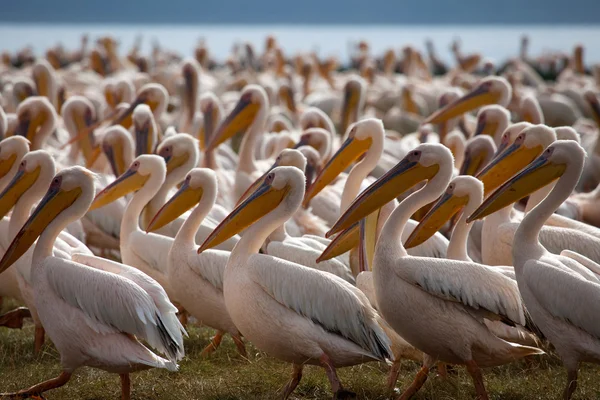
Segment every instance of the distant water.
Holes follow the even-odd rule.
[[[37,53],[60,42],[68,48],[78,47],[81,33],[88,33],[92,39],[108,33],[118,38],[124,49],[128,49],[139,35],[143,36],[143,52],[149,52],[152,41],[157,40],[162,46],[186,55],[191,55],[199,38],[205,38],[213,57],[222,60],[228,55],[234,42],[253,42],[261,50],[266,34],[275,34],[287,54],[300,51],[315,51],[322,56],[336,55],[343,61],[347,60],[350,43],[363,39],[370,43],[374,54],[380,54],[391,46],[399,48],[407,44],[423,49],[425,39],[432,39],[440,57],[450,62],[451,58],[449,47],[454,38],[460,37],[464,52],[479,51],[489,58],[498,62],[517,55],[521,36],[526,33],[530,38],[530,54],[537,55],[550,51],[563,51],[570,52],[576,43],[584,44],[586,62],[600,62],[600,26],[410,26],[308,26],[292,25],[288,26],[270,25],[247,26],[241,25],[108,25],[104,24],[96,25],[54,24],[50,25],[30,24],[0,24],[0,50],[15,50],[30,44]]]

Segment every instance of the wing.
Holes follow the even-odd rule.
[[[540,243],[550,252],[554,254],[559,254],[564,250],[569,250],[582,255],[592,260],[597,263],[600,263],[600,239],[579,231],[573,229],[548,226],[544,226],[540,233]]]
[[[276,241],[272,241],[267,246],[266,253],[275,257],[291,261],[304,266],[333,274],[341,278],[350,283],[354,284],[355,280],[349,268],[341,262],[336,259],[332,259],[317,263],[316,260],[321,253],[306,246],[301,247],[292,243]]]
[[[523,279],[532,293],[545,310],[555,317],[569,322],[573,325],[600,339],[600,326],[596,320],[600,314],[600,284],[589,281],[569,269],[561,268],[535,260],[530,260],[523,266]]]
[[[389,340],[376,321],[378,315],[362,292],[358,289],[337,276],[296,264],[279,258],[263,255],[254,255],[249,258],[247,267],[251,269],[251,275],[255,282],[259,285],[272,297],[282,305],[302,316],[309,319],[327,331],[341,336],[353,342],[379,359],[390,358]]]
[[[600,265],[592,260],[582,255],[570,250],[563,250],[560,254],[561,256],[569,258],[577,262],[585,267],[592,272],[600,277]]]
[[[209,282],[216,288],[221,291],[223,290],[224,274],[225,269],[230,253],[226,251],[212,249],[199,254],[193,253],[188,259],[188,266],[203,279]]]
[[[176,316],[178,310],[170,301],[163,287],[155,280],[138,269],[127,265],[99,257],[82,254],[73,254],[72,261],[92,267],[101,270],[119,275],[129,279],[145,290],[152,299],[161,314],[165,327],[171,333],[172,337],[181,337],[181,334],[188,335]]]
[[[64,252],[68,254],[81,253],[92,255],[93,254],[86,245],[65,231],[62,231],[55,242],[54,247],[55,248]]]
[[[90,327],[100,333],[119,332],[128,333],[144,339],[153,347],[166,355],[172,360],[179,360],[184,354],[181,335],[173,338],[165,326],[162,315],[149,294],[131,279],[109,272],[66,260],[48,257],[46,262],[53,265],[46,265],[45,271],[50,285],[58,296],[73,307],[80,309],[87,318]]]
[[[130,235],[128,243],[129,249],[133,251],[136,255],[150,267],[155,270],[163,274],[167,274],[168,259],[168,255],[174,239],[170,237],[151,233],[147,234],[140,232],[134,232]]]
[[[525,325],[525,318],[520,295],[516,282],[500,273],[481,264],[454,260],[413,257],[403,257],[398,262],[398,266],[394,270],[401,278],[410,283],[417,285],[430,294],[445,300],[457,301],[475,309],[484,309],[500,316],[507,317],[512,321],[521,325]]]

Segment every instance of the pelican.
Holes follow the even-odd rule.
[[[491,163],[479,173],[478,178],[483,181],[486,194],[492,191],[509,179],[541,153],[551,143],[555,141],[556,135],[552,129],[543,125],[535,125],[522,131],[511,145],[507,133],[503,139],[504,150],[494,158]],[[554,214],[547,223],[554,226],[546,226],[542,229],[540,238],[543,244],[552,251],[559,253],[566,248],[582,254],[591,259],[600,261],[600,243],[595,228]],[[486,217],[483,224],[482,233],[482,261],[489,265],[510,265],[513,239],[518,223],[512,221],[511,216],[512,207],[508,207]],[[548,188],[543,188],[530,197],[526,211],[530,210],[548,194]]]
[[[506,108],[512,96],[511,86],[506,79],[499,77],[488,77],[481,80],[479,84],[472,90],[468,93],[445,106],[426,118],[423,123],[437,124],[452,119],[472,110],[485,105],[497,104]]]
[[[31,149],[35,150],[44,148],[47,141],[56,128],[57,120],[58,117],[54,108],[47,98],[43,97],[33,96],[20,103],[17,110],[18,124],[15,134],[23,136],[31,142]]]
[[[496,146],[500,146],[501,139],[503,134],[510,124],[510,114],[507,109],[498,105],[489,105],[487,106],[481,107],[477,115],[477,124],[474,136],[484,134],[492,137]]]
[[[412,151],[391,170],[363,192],[340,218],[328,235],[339,232],[423,180],[428,184],[402,201],[386,222],[378,240],[373,262],[373,275],[378,307],[389,325],[408,342],[426,354],[422,367],[414,381],[400,398],[408,399],[422,386],[431,367],[438,360],[448,363],[465,365],[474,382],[479,399],[488,399],[481,373],[481,367],[501,365],[532,354],[543,354],[541,350],[504,341],[496,336],[483,323],[483,317],[494,320],[504,318],[521,325],[525,323],[523,308],[516,283],[498,272],[475,263],[410,256],[398,239],[407,221],[412,214],[441,195],[451,179],[453,160],[449,150],[440,144],[422,144]]]
[[[563,393],[563,399],[570,399],[577,386],[577,373],[580,362],[600,363],[600,333],[596,318],[600,296],[600,265],[578,253],[567,250],[559,254],[552,253],[539,242],[539,235],[544,222],[575,188],[583,169],[585,152],[575,141],[557,141],[551,145],[525,169],[495,191],[467,220],[472,220],[483,217],[496,210],[509,205],[513,202],[554,181],[558,180],[549,195],[524,217],[516,232],[513,247],[513,258],[516,277],[521,295],[534,322],[554,346],[567,370],[567,385]]]
[[[218,348],[225,333],[229,333],[234,341],[240,354],[246,358],[246,350],[239,331],[233,322],[225,306],[223,295],[223,275],[230,253],[222,250],[209,250],[198,255],[195,234],[201,223],[215,203],[217,194],[216,174],[212,170],[196,168],[189,173],[180,188],[158,212],[149,225],[147,231],[151,232],[167,224],[198,204],[181,226],[169,250],[167,272],[170,287],[177,293],[177,299],[184,308],[202,324],[216,329],[217,333],[201,354],[208,354]]]
[[[198,251],[202,253],[243,229],[245,233],[231,253],[224,273],[224,293],[225,303],[233,321],[245,338],[267,354],[293,364],[292,378],[284,389],[283,398],[288,398],[299,382],[304,364],[320,365],[324,367],[336,398],[346,398],[349,393],[342,387],[335,369],[373,360],[383,360],[391,357],[389,340],[378,324],[379,317],[365,296],[360,290],[336,276],[267,255],[258,254],[260,247],[275,227],[281,225],[300,207],[305,191],[305,177],[299,169],[294,167],[277,167],[266,176],[261,186],[245,200],[222,222],[202,245]]]
[[[74,371],[81,366],[89,366],[120,374],[123,399],[130,399],[130,384],[129,373],[148,368],[165,368],[173,371],[177,369],[177,361],[184,357],[182,330],[175,316],[175,309],[158,283],[133,268],[114,262],[83,255],[84,260],[94,260],[91,267],[85,264],[56,257],[52,254],[53,244],[60,232],[70,223],[83,216],[92,202],[94,194],[94,178],[90,172],[80,167],[71,167],[62,171],[54,177],[46,194],[18,233],[0,261],[0,272],[4,271],[22,256],[39,236],[33,252],[32,271],[34,301],[44,327],[61,355],[62,372],[59,376],[19,392],[0,395],[15,398],[41,396],[43,392],[65,385],[70,379]],[[138,340],[136,336],[166,355],[166,359],[154,354]]]
[[[384,132],[381,120],[371,118],[362,120],[353,125],[349,131],[348,137],[337,152],[324,167],[307,191],[304,201],[305,205],[341,172],[362,156],[360,160],[352,167],[345,184],[341,199],[340,210],[344,211],[360,192],[361,186],[367,175],[376,165],[383,152],[384,144]],[[415,250],[415,255],[424,255],[433,257],[445,255],[448,241],[440,234]],[[409,223],[412,229],[417,223],[411,220]]]
[[[15,207],[11,215],[6,237],[7,241],[13,238],[27,219],[34,205],[40,200],[55,174],[56,169],[54,160],[45,150],[36,150],[23,156],[18,164],[18,169],[11,181],[0,194],[0,216],[4,218],[13,206]],[[16,277],[23,302],[27,305],[31,312],[35,327],[34,349],[36,353],[40,352],[44,341],[44,330],[37,313],[33,295],[31,269],[32,265],[32,251],[28,251],[13,265],[17,272]],[[57,257],[69,259],[76,253],[92,255],[91,251],[74,237],[65,231],[59,233],[54,243],[54,252]],[[5,248],[10,244],[6,243]]]
[[[268,114],[269,102],[266,92],[258,85],[248,85],[244,89],[240,98],[234,109],[224,121],[218,127],[206,147],[206,152],[211,151],[238,132],[247,130],[242,140],[239,151],[239,160],[236,171],[235,184],[235,195],[238,200],[247,188],[270,166],[256,161],[254,153],[258,136],[263,133]]]
[[[286,223],[279,226],[270,234],[262,248],[266,254],[283,259],[305,266],[332,273],[353,284],[355,283],[355,279],[347,265],[337,259],[332,259],[321,262],[316,261],[325,246],[322,242],[322,236],[308,234],[295,237],[288,235],[288,229],[291,221],[297,223],[307,220],[315,220],[309,212],[301,208]],[[306,172],[308,185],[308,176],[314,168],[314,159],[310,164],[307,160],[315,150],[307,146],[302,146],[298,149],[286,149],[278,157],[270,170],[254,183],[240,200],[240,202],[262,185],[265,176],[275,168],[282,166],[292,166]],[[323,230],[324,234],[329,228]]]

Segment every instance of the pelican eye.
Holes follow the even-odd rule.
[[[275,175],[274,173],[271,173],[267,175],[264,182],[265,182],[265,184],[269,185],[273,182]]]

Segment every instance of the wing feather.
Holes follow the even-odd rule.
[[[412,262],[401,265],[394,269],[400,277],[410,283],[417,285],[430,294],[445,300],[456,301],[475,309],[481,308],[507,318],[520,325],[525,325],[525,318],[520,295],[516,282],[497,271],[482,264],[444,259],[409,257]],[[402,258],[399,263],[403,262]]]
[[[52,265],[46,268],[48,281],[55,293],[72,306],[80,309],[91,322],[90,326],[99,333],[116,332],[128,333],[144,339],[154,348],[167,355],[170,360],[174,361],[182,358],[184,353],[181,332],[171,328],[169,321],[169,313],[163,313],[158,307],[164,308],[164,300],[157,304],[152,296],[143,286],[149,287],[159,284],[140,272],[131,272],[132,267],[122,266],[121,274],[109,271],[119,269],[115,265],[108,263],[102,264],[88,256],[79,255],[80,259],[87,256],[86,261],[91,264],[100,265],[105,267],[93,267],[67,260],[50,258]],[[151,292],[156,295],[157,289],[152,287]]]
[[[597,321],[600,311],[600,284],[590,281],[568,268],[561,268],[536,260],[528,260],[523,267],[523,279],[532,293],[545,310],[557,318],[567,321],[600,340],[600,326]]]
[[[377,313],[371,306],[368,300],[360,290],[337,276],[293,263],[279,258],[263,255],[254,255],[250,258],[248,267],[252,269],[255,282],[263,288],[267,293],[284,306],[309,319],[329,332],[339,335],[353,342],[379,359],[391,358],[390,345],[389,339],[377,323]]]

